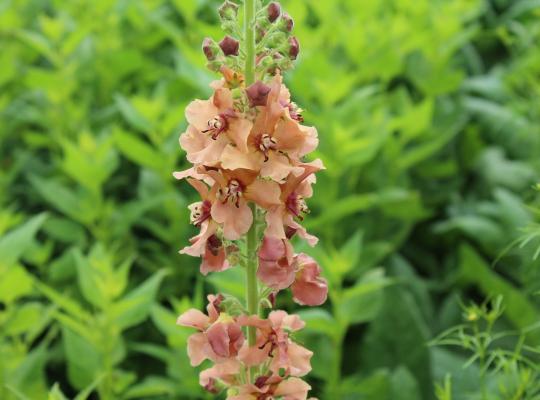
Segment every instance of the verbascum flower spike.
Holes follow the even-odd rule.
[[[276,1],[258,11],[256,0],[244,0],[243,12],[235,2],[227,0],[218,11],[226,34],[219,43],[209,38],[204,39],[202,48],[210,69],[221,74],[222,78],[210,84],[214,94],[208,100],[194,100],[186,109],[187,130],[180,136],[180,144],[192,166],[186,170],[173,173],[177,179],[185,180],[200,194],[200,200],[190,205],[190,222],[201,231],[179,253],[201,258],[201,274],[219,273],[230,268],[243,268],[246,276],[246,298],[242,301],[226,294],[210,295],[206,314],[192,308],[178,318],[178,324],[197,331],[189,338],[187,352],[194,367],[206,361],[214,364],[200,373],[200,385],[210,393],[225,393],[228,400],[306,400],[311,387],[302,379],[311,369],[310,360],[313,353],[296,342],[293,335],[306,325],[299,317],[274,308],[279,292],[290,289],[294,301],[301,305],[316,306],[325,303],[329,287],[316,260],[303,253],[296,254],[291,240],[296,237],[315,247],[318,239],[307,232],[301,223],[309,212],[307,200],[312,197],[316,173],[325,168],[320,160],[308,162],[304,159],[318,147],[317,129],[303,124],[302,109],[295,105],[281,75],[299,55],[301,45],[293,34],[294,21]],[[240,20],[244,21],[243,34],[238,24]]]

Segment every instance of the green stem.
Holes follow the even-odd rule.
[[[254,217],[252,225],[247,235],[247,263],[246,286],[247,308],[250,315],[258,315],[258,284],[256,274],[258,266],[256,251],[257,251],[257,218],[256,205],[252,203],[250,206]],[[255,46],[255,33],[254,29],[256,10],[256,0],[245,0],[245,19],[244,23],[246,51],[245,72],[245,81],[247,86],[251,85],[255,79],[255,59],[256,55]],[[252,346],[256,345],[256,327],[248,327],[248,344]],[[254,380],[253,370],[249,379]]]
[[[256,8],[256,0],[245,0],[245,17],[244,23],[246,51],[245,72],[246,87],[255,82],[255,60],[256,56],[255,51],[255,29],[254,31]]]
[[[258,315],[258,285],[256,273],[257,273],[258,263],[256,251],[257,251],[257,230],[256,209],[255,205],[251,203],[251,209],[254,215],[254,221],[247,235],[247,262],[246,287],[247,307],[249,315]],[[256,329],[253,327],[248,327],[248,342],[251,347],[256,344]]]

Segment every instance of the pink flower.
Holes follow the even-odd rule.
[[[308,392],[311,388],[307,383],[298,378],[292,377],[285,380],[279,376],[273,375],[268,376],[262,376],[258,378],[254,384],[249,384],[241,386],[238,390],[239,394],[227,397],[227,400],[273,400],[277,399],[290,400],[306,400]]]
[[[244,342],[244,337],[240,326],[235,319],[227,314],[223,313],[218,314],[222,298],[209,295],[208,316],[197,310],[191,309],[180,316],[177,321],[177,324],[198,329],[200,332],[189,337],[188,342],[188,354],[190,358],[192,366],[200,365],[205,359],[209,359],[215,362],[223,362],[237,355]]]
[[[259,265],[257,273],[258,278],[267,286],[275,290],[281,290],[287,288],[293,283],[295,276],[295,271],[293,263],[293,249],[288,240],[273,238],[275,237],[264,237],[259,252]]]
[[[316,160],[310,163],[300,164],[303,169],[303,173],[297,176],[293,174],[289,175],[285,183],[280,185],[281,194],[280,195],[281,204],[270,209],[266,215],[267,228],[265,234],[274,237],[281,239],[291,238],[296,233],[307,240],[310,245],[314,246],[317,242],[317,238],[310,235],[295,221],[295,218],[302,220],[304,214],[310,212],[304,199],[312,195],[311,185],[314,181],[310,178],[314,173],[324,168],[323,164],[320,160]]]
[[[230,139],[225,135],[218,135],[215,139],[206,133],[200,131],[192,125],[189,125],[186,132],[180,136],[180,145],[186,152],[188,161],[194,164],[200,164],[210,166],[214,166],[220,162],[224,148],[230,143]]]
[[[236,240],[243,236],[249,229],[253,221],[252,211],[246,202],[251,201],[266,209],[280,204],[279,194],[280,192],[279,186],[274,182],[261,180],[257,178],[257,174],[252,171],[244,170],[238,170],[232,171],[224,170],[218,171],[214,169],[206,169],[206,173],[220,185],[217,194],[217,201],[214,202],[211,209],[211,215],[214,220],[223,225],[223,234],[226,239],[231,240]]]
[[[288,105],[281,100],[280,93],[282,89],[281,78],[278,74],[271,85],[271,91],[268,95],[266,107],[260,108],[249,138],[249,148],[247,152],[237,146],[228,145],[223,151],[221,158],[223,168],[232,169],[244,168],[259,171],[261,176],[269,178],[277,182],[283,182],[289,174],[300,175],[304,170],[297,164],[301,157],[315,149],[318,143],[316,129],[299,125],[297,120],[292,119],[288,111]]]
[[[191,245],[181,250],[180,254],[187,254],[196,257],[204,257],[200,267],[201,274],[206,275],[210,272],[216,272],[223,271],[231,267],[227,260],[227,252],[222,241],[217,234],[218,226],[216,222],[211,219],[211,211],[212,205],[216,200],[217,185],[213,185],[211,191],[203,182],[189,178],[188,181],[201,195],[202,201],[194,203],[189,206],[191,213],[190,219],[192,224],[202,227],[200,233],[196,236],[190,239]]]
[[[316,306],[323,304],[327,300],[328,288],[327,281],[320,276],[321,270],[316,261],[312,258],[305,254],[301,253],[295,257],[295,263],[297,271],[295,280],[291,287],[294,301],[301,305]]]
[[[260,365],[270,357],[270,370],[278,374],[281,370],[285,370],[286,375],[299,376],[303,376],[311,370],[310,360],[313,354],[312,352],[293,342],[289,337],[289,333],[297,331],[301,329],[305,326],[304,322],[296,315],[290,315],[283,311],[279,310],[271,312],[267,320],[263,320],[256,316],[242,316],[238,318],[238,322],[244,326],[255,326],[258,330],[257,345],[252,347],[244,346],[239,353],[239,359],[248,366]]]
[[[201,386],[205,388],[208,392],[216,394],[218,393],[218,389],[216,385],[218,381],[226,384],[230,386],[236,386],[239,382],[239,375],[243,365],[238,361],[234,359],[230,359],[220,363],[216,364],[212,367],[201,372],[199,376],[199,382]]]
[[[244,118],[234,110],[232,94],[228,88],[223,87],[216,90],[211,100],[195,100],[186,108],[186,118],[189,124],[193,126],[198,132],[208,135],[211,139],[217,140],[220,135],[225,135],[241,150],[247,152],[247,142],[252,126],[252,122]],[[201,148],[193,143],[188,143],[186,138],[182,143],[186,147],[186,151],[193,153],[193,149]],[[194,136],[193,141],[201,141]]]

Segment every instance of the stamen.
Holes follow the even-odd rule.
[[[303,214],[309,214],[310,211],[303,197],[293,192],[287,199],[286,204],[287,208],[293,215],[303,221]]]
[[[211,203],[206,200],[202,202],[197,202],[190,205],[189,208],[191,212],[190,217],[190,223],[196,226],[199,226],[206,220],[210,217]]]
[[[263,134],[260,138],[258,147],[260,151],[264,154],[265,158],[264,162],[268,161],[269,157],[268,154],[270,150],[276,150],[277,148],[277,140],[269,135],[270,134]]]
[[[239,209],[239,201],[243,194],[243,188],[241,184],[237,179],[231,180],[226,188],[222,190],[220,189],[218,192],[219,197],[222,199],[222,203],[224,204],[228,201],[232,203]]]
[[[203,133],[211,133],[212,140],[216,140],[219,135],[228,128],[227,116],[223,114],[219,114],[211,119],[207,122],[208,129],[204,130]]]

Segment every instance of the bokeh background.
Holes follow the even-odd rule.
[[[296,21],[296,31],[303,49],[296,68],[285,78],[308,123],[318,127],[322,144],[314,156],[322,158],[328,169],[320,174],[306,226],[322,240],[316,249],[305,249],[319,260],[331,285],[330,301],[322,308],[307,310],[296,307],[284,293],[279,306],[302,315],[309,325],[299,339],[316,352],[309,380],[321,400],[539,399],[540,301],[538,195],[534,185],[540,181],[540,2],[533,0],[283,0],[283,4]],[[194,191],[184,183],[174,181],[170,172],[188,167],[177,140],[186,125],[183,110],[190,100],[210,96],[209,83],[217,77],[205,69],[200,45],[204,36],[221,39],[215,0],[0,0],[0,399],[212,399],[198,387],[197,371],[189,366],[185,348],[189,330],[175,326],[176,315],[190,307],[203,308],[206,292],[243,293],[241,270],[201,278],[197,260],[177,253],[194,233],[186,206],[196,199]]]

